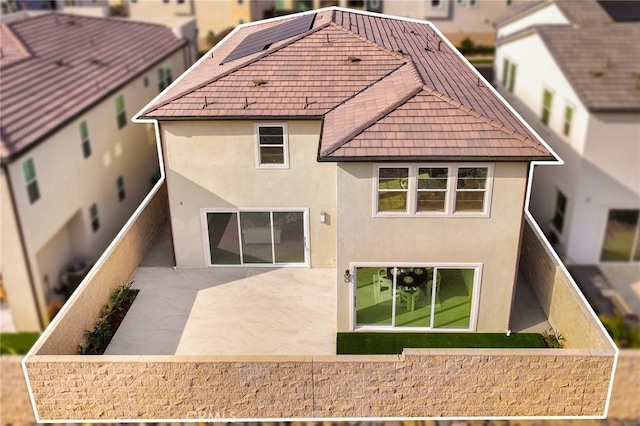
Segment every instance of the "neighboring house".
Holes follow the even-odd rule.
[[[555,163],[555,157],[430,24],[335,9],[241,28],[140,114],[142,118],[157,120],[166,171],[174,252],[177,268],[266,267],[336,268],[337,330],[407,328],[494,332],[508,331],[518,267],[518,257],[530,166],[533,161]]]
[[[185,61],[188,44],[163,26],[110,19],[49,13],[1,25],[2,56],[0,60],[2,109],[1,114],[1,181],[2,277],[16,330],[40,330],[49,323],[50,317],[78,283],[88,266],[98,258],[151,188],[158,166],[153,130],[150,126],[132,125],[129,120],[132,114],[171,83],[173,77],[184,71],[189,64]]]
[[[439,28],[452,43],[458,46],[464,38],[469,37],[477,44],[492,45],[496,35],[495,22],[512,9],[519,9],[533,0],[388,0],[382,2],[384,13],[421,19],[430,20]]]
[[[539,2],[499,22],[495,65],[498,90],[566,162],[565,166],[537,169],[534,175],[531,197],[531,212],[565,261],[573,264],[626,265],[640,263],[640,43],[640,2],[598,2],[590,0],[578,2],[566,1]],[[636,267],[636,281],[640,281],[640,267]]]
[[[265,18],[265,11],[273,8],[275,2],[266,0],[219,0],[215,1],[205,0],[123,0],[123,4],[127,7],[130,18],[164,17],[173,16],[190,16],[196,18],[200,44],[205,50],[211,47],[207,43],[207,36],[211,31],[215,35],[241,24]]]

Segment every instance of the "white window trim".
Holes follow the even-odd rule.
[[[603,206],[604,215],[601,223],[599,235],[600,235],[600,243],[597,252],[595,252],[595,264],[610,265],[640,265],[640,261],[633,260],[633,250],[628,261],[605,261],[601,260],[602,251],[604,248],[606,241],[606,231],[608,224],[608,218],[611,210],[638,210],[638,205],[621,206],[617,205],[613,206],[609,205],[607,206]],[[636,247],[636,244],[640,244],[640,224],[638,224],[636,228],[636,232],[633,243],[632,250]]]
[[[423,217],[467,217],[490,217],[492,198],[494,167],[494,163],[399,163],[379,164],[373,164],[373,188],[372,217]],[[378,212],[378,182],[379,170],[382,168],[409,168],[408,188],[407,195],[407,209],[403,212]],[[445,212],[437,212],[417,211],[417,172],[419,168],[446,168],[449,170],[448,176],[447,189],[445,197]],[[486,167],[488,170],[483,207],[483,211],[477,212],[473,212],[465,211],[455,212],[455,206],[457,187],[457,177],[459,168],[475,168]]]
[[[566,196],[567,192],[560,188],[556,186],[556,196],[554,200],[553,210],[553,214],[549,226],[550,230],[555,233],[560,243],[564,243],[564,234],[567,227],[567,215],[569,208],[569,199],[567,195]],[[564,196],[565,200],[565,210],[562,216],[563,218],[563,227],[562,231],[557,228],[554,223],[554,219],[557,211],[557,201],[558,193],[560,193]]]
[[[218,208],[200,208],[201,230],[203,240],[205,265],[212,268],[221,267],[241,268],[254,267],[266,267],[271,268],[275,267],[308,268],[310,267],[309,208],[293,207],[266,207],[262,208],[236,208],[232,209]],[[244,212],[302,212],[304,224],[304,245],[305,259],[304,263],[267,263],[261,264],[257,263],[243,264],[213,264],[211,261],[211,255],[209,241],[207,217],[207,213],[241,213]],[[242,263],[242,246],[241,241],[239,242],[241,261]]]
[[[287,122],[258,122],[254,124],[254,141],[255,163],[257,169],[289,169],[289,152],[288,129]],[[284,164],[260,164],[260,152],[259,129],[261,127],[283,127],[283,154]]]
[[[435,333],[439,332],[448,333],[457,332],[461,333],[477,331],[477,321],[479,310],[479,305],[483,268],[483,263],[467,263],[425,262],[349,262],[349,269],[352,278],[349,288],[349,315],[350,331],[360,332],[381,331],[406,332],[427,331]],[[459,328],[404,327],[384,326],[356,326],[356,311],[355,300],[357,281],[356,272],[356,268],[361,267],[390,267],[388,266],[423,267],[432,267],[440,269],[475,269],[472,296],[469,328],[465,329]],[[392,316],[395,316],[395,302],[392,305]]]

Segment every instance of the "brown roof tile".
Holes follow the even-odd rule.
[[[3,161],[9,160],[40,141],[53,131],[74,117],[90,108],[98,101],[183,46],[184,42],[176,37],[169,28],[158,25],[121,20],[51,13],[2,25],[2,50],[11,54],[0,62],[0,96],[2,100],[2,113],[0,119],[0,153]]]
[[[473,69],[436,31],[430,24],[335,9],[319,13],[311,30],[272,45],[264,51],[220,65],[221,60],[248,35],[280,21],[271,21],[241,28],[142,115],[148,117],[168,120],[176,109],[182,117],[237,118],[258,119],[282,117],[323,117],[320,159],[335,160],[359,157],[477,156],[501,158],[552,159],[551,155],[529,130],[489,88]],[[265,84],[254,84],[255,80],[264,80]]]

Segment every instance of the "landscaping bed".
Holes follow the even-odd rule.
[[[18,333],[0,333],[0,354],[5,355],[25,355],[40,336],[40,332],[20,332]]]
[[[350,333],[337,333],[337,354],[342,355],[351,354],[355,355],[396,354],[402,353],[405,348],[547,348],[542,335],[537,333],[514,333],[509,336],[503,333],[389,333],[354,332]]]

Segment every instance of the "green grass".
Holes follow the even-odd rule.
[[[22,332],[20,333],[0,333],[0,354],[7,355],[22,355],[26,354],[41,334],[40,333],[34,332]]]
[[[337,354],[401,354],[404,348],[546,348],[541,335],[536,333],[514,333],[508,337],[503,333],[382,333],[357,332],[353,333],[337,333]]]

